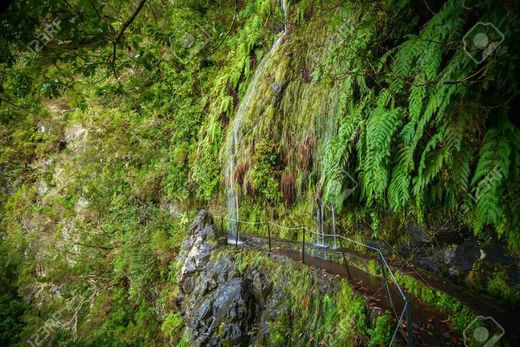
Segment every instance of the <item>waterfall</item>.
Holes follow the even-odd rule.
[[[329,234],[328,238],[332,237],[333,244],[332,246],[335,250],[337,247],[336,218],[334,205],[327,206],[327,203],[318,198],[316,201],[316,217],[317,231],[315,239],[315,246],[327,246],[325,234]],[[330,224],[327,223],[327,210],[330,214]]]
[[[235,180],[235,173],[237,161],[237,156],[241,140],[240,131],[242,122],[245,115],[250,108],[252,101],[260,83],[264,78],[268,63],[282,42],[288,30],[287,19],[288,21],[288,7],[287,0],[281,0],[281,7],[284,14],[284,31],[278,36],[270,50],[262,59],[256,69],[251,81],[248,86],[244,96],[240,101],[239,105],[230,130],[227,137],[225,154],[227,161],[226,166],[224,170],[227,193],[228,217],[230,221],[230,225],[228,235],[228,242],[233,243],[238,242],[238,233],[239,207],[239,195]]]
[[[316,213],[317,211],[317,231],[315,245],[318,246],[325,246],[325,238],[323,234],[327,233],[326,232],[325,227],[325,213],[324,204],[320,201],[322,200],[318,200],[317,208]]]
[[[280,5],[282,10],[284,14],[284,35],[288,30],[288,5],[287,0],[280,0]]]

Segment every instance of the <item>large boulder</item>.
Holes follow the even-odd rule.
[[[183,315],[186,323],[186,331],[193,346],[218,346],[222,345],[243,346],[250,345],[260,322],[260,318],[264,309],[266,299],[272,287],[272,283],[269,278],[255,270],[249,273],[241,274],[236,267],[234,255],[228,252],[217,253],[216,248],[226,243],[226,236],[217,230],[210,214],[203,209],[189,229],[188,236],[183,243],[183,249],[178,260],[181,266],[179,277],[181,289],[181,294],[179,298]]]
[[[193,277],[197,275],[200,271],[204,270],[208,261],[212,250],[220,243],[225,243],[226,238],[222,231],[217,231],[212,216],[206,210],[201,210],[193,223],[188,230],[188,237],[183,241],[181,253],[178,260],[182,265],[179,278],[181,287],[189,293],[192,288]]]

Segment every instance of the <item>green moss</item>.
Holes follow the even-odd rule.
[[[393,330],[392,327],[393,322],[390,314],[388,312],[384,314],[377,317],[375,322],[375,326],[373,329],[369,329],[368,332],[370,336],[370,340],[367,346],[387,346],[391,339]]]
[[[456,330],[462,332],[476,316],[469,308],[457,299],[440,290],[434,290],[429,286],[411,276],[398,271],[394,271],[394,276],[399,284],[408,294],[418,298],[428,305],[434,307],[440,311],[450,316],[450,320]],[[372,259],[365,261],[353,257],[349,261],[353,261],[355,265],[372,275],[381,277],[381,271],[380,267],[376,261]]]
[[[271,145],[266,142],[262,142],[257,145],[255,155],[252,160],[252,166],[250,176],[249,178],[253,189],[261,200],[271,204],[275,204],[280,202],[281,197],[279,185],[279,175],[275,171],[276,166],[279,154],[275,146]]]
[[[450,320],[456,330],[462,332],[472,320],[476,318],[476,315],[466,306],[457,299],[439,290],[434,291],[428,286],[422,282],[417,280],[411,276],[398,272],[394,272],[394,275],[401,286],[409,293],[423,300],[427,304],[434,307],[447,314],[450,315]]]
[[[369,273],[373,275],[381,277],[382,275],[381,271],[381,267],[378,261],[377,261],[373,259],[368,260],[368,261],[366,266],[368,270],[368,274]]]
[[[181,330],[184,325],[183,319],[180,312],[170,312],[166,317],[163,322],[161,326],[161,330],[164,335],[169,338],[171,343],[178,343],[181,339]]]
[[[496,297],[500,298],[505,302],[513,304],[520,304],[520,285],[512,286],[508,281],[509,277],[505,271],[497,271],[492,274],[492,276],[489,280],[487,286],[487,291],[492,295]]]
[[[520,284],[514,284],[510,281],[512,274],[515,270],[517,264],[505,265],[500,265],[489,262],[484,259],[476,262],[473,266],[472,270],[468,273],[464,279],[465,283],[474,290],[484,292],[494,297],[503,303],[511,305],[516,305],[520,303]]]

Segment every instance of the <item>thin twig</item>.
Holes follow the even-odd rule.
[[[112,69],[114,76],[120,87],[122,91],[123,90],[121,82],[120,82],[116,67],[117,53],[117,45],[123,36],[126,30],[135,19],[145,4],[146,0],[140,0],[138,5],[130,17],[124,22],[115,38],[114,37],[113,44]]]

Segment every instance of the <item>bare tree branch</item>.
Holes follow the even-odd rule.
[[[115,77],[121,88],[122,88],[121,84],[118,77],[116,68],[117,52],[117,45],[120,40],[124,34],[126,30],[135,19],[145,4],[146,0],[140,0],[138,5],[130,17],[124,22],[119,31],[117,35],[113,41],[113,48],[112,67],[113,73]]]
[[[123,24],[119,32],[114,41],[114,44],[118,44],[117,43],[121,38],[124,34],[124,33],[127,28],[134,20],[143,7],[146,1],[147,0],[140,0],[140,1],[137,7],[129,18]]]

